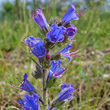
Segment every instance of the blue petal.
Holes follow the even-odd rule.
[[[70,22],[72,20],[78,20],[79,19],[77,15],[75,13],[75,8],[74,1],[71,6],[71,7],[63,17],[62,20],[63,22],[64,20],[65,24]]]
[[[58,25],[54,23],[54,24],[51,25],[51,31],[49,31],[46,35],[50,42],[54,43],[58,42],[62,42],[64,39],[64,35],[63,34],[65,29],[66,28],[62,26],[58,27]]]
[[[59,93],[59,96],[58,100],[61,101],[67,100],[73,97],[73,93],[74,89],[72,88],[67,89],[65,92],[64,90]]]
[[[27,79],[28,76],[25,72],[24,77],[24,81],[20,87],[22,87],[22,90],[20,91],[26,90],[24,91],[31,92],[35,92],[36,90],[33,86]]]
[[[57,53],[63,53],[61,54],[69,53],[69,49],[73,48],[72,47],[72,43],[71,43],[66,46],[68,47],[66,47]]]
[[[48,24],[44,15],[45,14],[43,14],[41,9],[38,9],[36,12],[37,16],[33,16],[33,18],[38,25],[42,28],[44,28],[45,27],[48,31]]]
[[[27,80],[28,75],[25,73],[24,76],[24,81]]]
[[[46,50],[44,46],[44,42],[42,41],[40,41],[40,42],[36,44],[34,48],[30,51],[33,55],[39,58],[43,58],[46,54]]]
[[[37,38],[33,38],[35,37],[31,36],[27,38],[26,37],[25,41],[28,46],[32,48],[34,48],[35,44],[39,43],[40,42],[40,38],[39,37]]]
[[[18,102],[19,104],[24,105],[24,102],[21,98]]]
[[[58,60],[58,61],[53,60],[52,62],[51,60],[51,66],[48,76],[50,79],[52,74],[53,74],[53,78],[60,77],[61,75],[65,70],[64,68],[60,67],[60,66],[62,62],[62,60]]]
[[[24,108],[27,108],[33,110],[39,110],[39,103],[38,105],[39,96],[36,94],[34,94],[31,96],[27,94],[25,94],[24,96],[24,100],[25,104],[24,102]]]

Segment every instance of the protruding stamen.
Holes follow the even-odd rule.
[[[83,15],[84,14],[88,11],[85,7],[81,12],[77,14],[78,17]]]
[[[44,53],[46,49],[44,46],[45,50],[44,48],[43,51],[41,55],[41,57]]]
[[[18,80],[20,79],[16,78],[21,85],[22,83],[22,82]]]
[[[74,55],[74,56],[71,57],[73,58],[78,57]]]
[[[23,36],[22,40],[25,46],[28,46],[31,51],[31,47],[27,44],[26,43],[24,38]]]
[[[31,13],[33,20],[35,16],[35,13],[34,8]]]
[[[68,56],[77,54],[78,52],[79,54],[79,49],[77,49],[73,51],[72,52],[63,54],[63,56],[67,56],[68,54]]]
[[[22,87],[18,87],[14,85],[10,84],[12,87],[17,88],[22,90],[23,88]]]
[[[68,40],[71,42],[75,42],[77,40]]]
[[[35,52],[35,48],[31,51],[38,57],[37,53]]]
[[[69,56],[78,54],[79,52],[80,51],[76,52],[73,52],[68,54]]]
[[[59,74],[55,75],[56,78],[58,76],[63,73],[63,72],[67,70],[65,69],[62,72],[59,72],[59,71],[57,72]],[[58,72],[59,72],[59,73]]]
[[[13,103],[14,102],[21,107],[23,107],[23,105],[19,104],[19,103],[12,99]]]
[[[25,42],[24,36],[22,39],[23,42]]]
[[[79,87],[75,93],[73,93],[73,97],[75,95],[80,91],[79,89]]]

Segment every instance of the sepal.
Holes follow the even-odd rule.
[[[56,80],[56,78],[53,78],[53,74],[52,73],[50,77],[52,78],[49,78],[49,76],[47,77],[46,84],[46,88],[51,88],[54,84]]]

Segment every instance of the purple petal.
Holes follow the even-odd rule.
[[[38,25],[42,28],[44,28],[45,27],[48,31],[48,24],[44,15],[45,14],[43,14],[41,9],[40,9],[36,10],[36,12],[37,16],[33,16],[33,18]]]
[[[74,1],[71,6],[71,7],[63,17],[62,20],[63,22],[64,20],[64,24],[68,23],[72,20],[78,20],[79,19],[77,15],[75,13],[75,6]]]
[[[25,73],[24,76],[24,81],[27,80],[28,75]]]

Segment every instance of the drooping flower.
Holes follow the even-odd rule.
[[[60,66],[62,62],[62,60],[58,60],[58,61],[53,60],[52,62],[51,60],[51,67],[48,75],[49,79],[52,77],[53,74],[53,78],[56,78],[61,76],[61,74],[65,72],[65,68],[60,67]]]
[[[32,16],[35,22],[42,28],[46,28],[48,31],[48,24],[44,15],[45,14],[43,14],[41,9],[37,9],[36,12],[37,16],[36,17],[33,11],[32,12]]]
[[[50,42],[54,43],[58,42],[62,42],[64,39],[64,35],[63,35],[65,28],[63,26],[59,26],[58,28],[58,25],[54,23],[54,24],[51,25],[51,31],[49,31],[46,35]]]
[[[64,23],[65,24],[69,23],[71,20],[78,20],[79,19],[77,15],[75,13],[75,6],[74,2],[72,2],[71,7],[63,17],[62,20]]]
[[[57,101],[61,102],[64,101],[69,101],[67,100],[73,98],[74,94],[73,93],[74,91],[73,84],[66,85],[66,83],[64,83],[61,85],[61,89],[62,89],[58,96]]]
[[[68,47],[66,47],[60,51],[56,53],[58,53],[59,54],[60,52],[63,57],[67,57],[69,61],[72,57],[70,56],[75,55],[79,53],[79,50],[77,49],[71,52],[68,50],[72,48],[72,41],[71,43],[66,46]]]
[[[27,75],[25,72],[24,77],[23,83],[18,80],[21,84],[20,87],[15,87],[17,86],[12,85],[13,87],[21,89],[22,92],[24,90],[30,93],[32,93],[36,92],[36,90],[32,84],[27,80],[28,75]]]
[[[39,42],[35,44],[34,48],[30,51],[32,54],[40,59],[42,59],[46,54],[46,49],[44,45],[44,42],[40,40]]]
[[[34,93],[32,96],[31,96],[27,94],[24,95],[24,100],[20,99],[18,102],[23,108],[23,110],[39,110],[39,102],[38,104],[39,100],[39,96],[38,95]]]
[[[73,39],[75,35],[77,32],[77,28],[74,26],[66,28],[65,32],[64,33],[65,36],[69,36],[69,40]]]
[[[26,37],[25,42],[27,45],[28,46],[31,48],[34,48],[36,46],[34,45],[40,42],[40,38],[39,37],[37,38],[33,38],[35,37],[31,36],[27,38]]]

